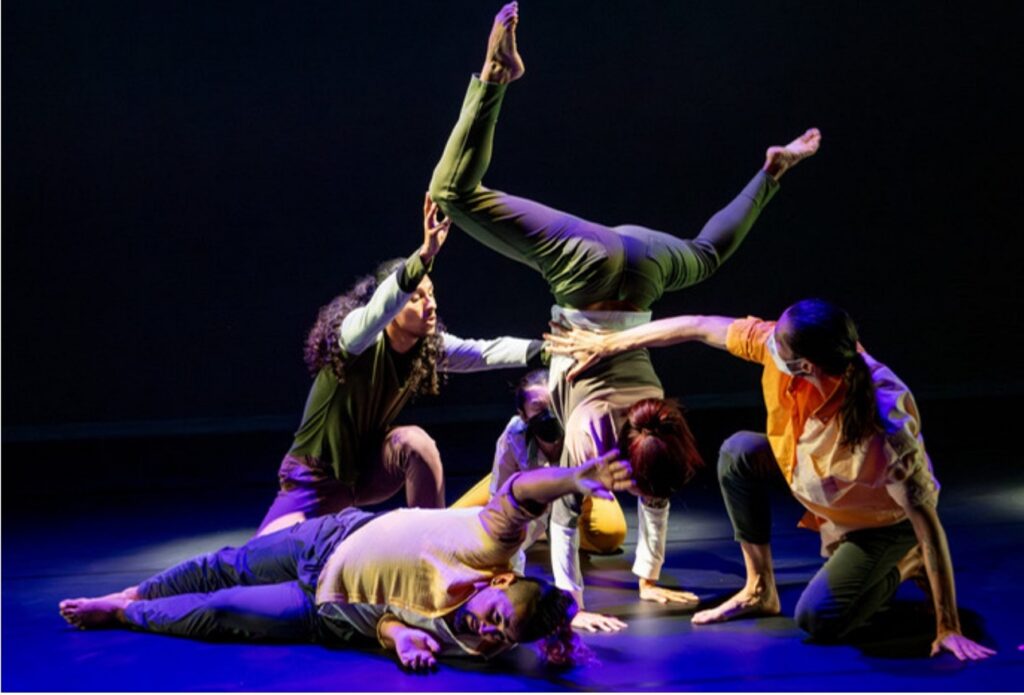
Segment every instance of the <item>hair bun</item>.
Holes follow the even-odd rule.
[[[666,498],[683,486],[703,463],[692,434],[683,416],[681,407],[677,401],[669,399],[648,398],[637,402],[628,410],[627,419],[620,435],[620,451],[629,456],[638,489],[645,497]]]

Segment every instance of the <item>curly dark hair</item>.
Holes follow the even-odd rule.
[[[593,655],[572,629],[571,621],[580,608],[571,594],[542,579],[535,577],[517,576],[517,580],[506,588],[508,597],[514,604],[523,606],[523,617],[517,641],[525,643],[534,642],[540,655],[548,665],[560,667],[586,665],[594,661]]]
[[[304,348],[304,361],[312,377],[327,366],[340,384],[345,382],[345,364],[349,356],[339,343],[339,331],[346,316],[353,310],[366,304],[381,283],[390,275],[400,270],[405,262],[404,258],[393,258],[379,264],[374,273],[360,278],[348,292],[336,297],[328,304],[320,308],[316,321],[308,332]],[[409,387],[414,396],[439,394],[442,378],[441,373],[445,356],[442,337],[445,327],[439,317],[435,332],[421,340],[412,359],[409,380]]]

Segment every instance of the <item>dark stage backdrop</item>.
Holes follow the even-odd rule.
[[[235,424],[276,415],[291,428],[299,416],[308,383],[300,357],[303,337],[318,308],[381,259],[410,253],[419,243],[422,192],[457,113],[470,72],[479,68],[495,2],[51,2],[3,2],[3,422],[5,437],[69,424],[229,418]],[[560,2],[523,0],[520,39],[528,74],[508,92],[487,183],[610,224],[632,222],[689,237],[757,171],[766,145],[781,144],[813,125],[825,133],[821,154],[792,172],[738,254],[705,284],[663,298],[655,316],[692,312],[773,317],[795,299],[819,294],[842,303],[859,320],[864,344],[920,393],[982,396],[1021,392],[1020,327],[1022,148],[1020,2]],[[455,232],[437,262],[435,278],[442,316],[460,336],[537,335],[544,329],[550,302],[539,277]],[[656,362],[669,394],[753,394],[758,370],[696,345],[657,352]],[[506,375],[453,377],[432,412],[507,403]]]

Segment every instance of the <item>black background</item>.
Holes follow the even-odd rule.
[[[494,5],[481,2],[101,2],[21,2],[3,3],[3,422],[6,435],[23,426],[285,416],[296,423],[309,382],[300,357],[304,335],[318,308],[385,257],[409,254],[421,241],[421,199],[472,72],[479,69]],[[608,224],[635,223],[689,237],[757,171],[767,145],[784,143],[813,124],[825,133],[821,154],[794,170],[737,255],[704,285],[666,296],[655,308],[656,317],[689,312],[774,317],[793,300],[819,294],[844,304],[859,322],[863,344],[920,393],[982,396],[1021,392],[1019,295],[1022,134],[1020,34],[1024,5],[1017,2],[534,2],[521,4],[520,44],[528,72],[507,96],[487,183]],[[455,232],[439,257],[434,276],[442,316],[454,333],[467,337],[540,334],[551,303],[540,277]],[[705,348],[686,346],[657,352],[656,365],[670,395],[747,394],[756,391],[757,369]],[[453,377],[437,404],[443,408],[507,404],[507,374]]]

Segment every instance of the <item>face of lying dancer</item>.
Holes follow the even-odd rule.
[[[628,410],[626,421],[620,434],[620,451],[629,458],[637,485],[637,489],[645,498],[664,499],[669,497],[689,481],[703,463],[694,439],[678,403],[674,400],[650,398],[639,401]]]
[[[522,405],[519,412],[520,417],[528,424],[528,434],[549,462],[558,462],[561,456],[564,438],[561,427],[551,411],[551,404],[550,393],[546,384],[533,384],[522,389],[520,397]]]
[[[479,651],[490,653],[520,642],[520,628],[526,609],[524,602],[515,602],[508,592],[508,587],[516,582],[517,578],[512,572],[499,575],[456,610],[452,627],[457,635],[468,636],[479,636],[482,640]]]
[[[578,608],[571,595],[542,580],[524,577],[508,572],[496,576],[456,610],[451,620],[452,628],[456,635],[481,637],[480,651],[486,654],[495,653],[520,642],[530,642],[566,631]]]
[[[429,277],[425,276],[403,308],[393,320],[398,329],[407,334],[420,338],[435,333],[437,325],[437,305],[435,297],[433,284]]]

